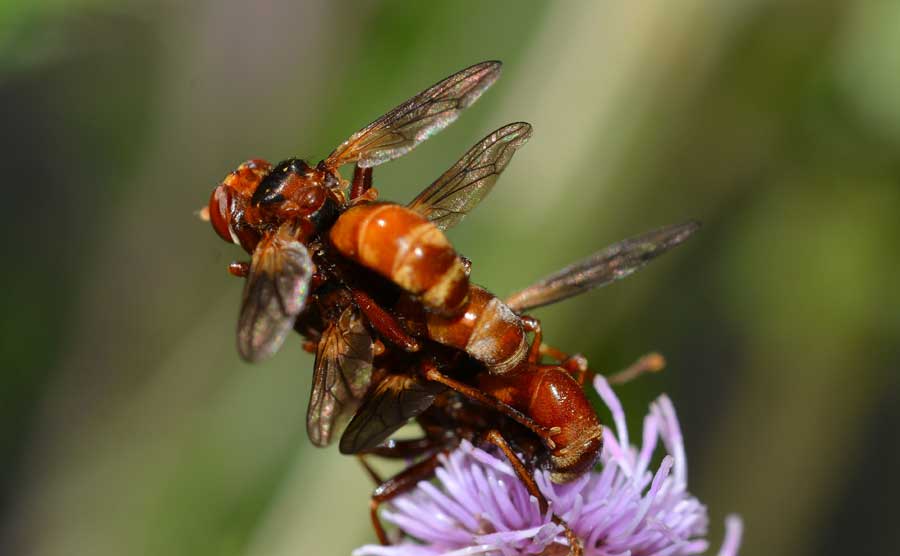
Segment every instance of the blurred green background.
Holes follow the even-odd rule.
[[[692,489],[709,505],[713,543],[721,538],[723,516],[732,510],[745,516],[745,555],[894,554],[900,544],[897,522],[900,410],[900,241],[900,2],[653,0],[638,2],[336,2],[6,1],[0,4],[0,101],[5,202],[0,433],[0,553],[43,556],[344,554],[373,538],[366,509],[370,486],[354,460],[309,446],[303,428],[313,359],[293,340],[274,359],[252,367],[239,361],[233,340],[241,283],[225,273],[225,264],[242,255],[193,216],[218,180],[244,159],[301,156],[317,160],[358,128],[437,80],[484,58],[504,60],[504,76],[459,122],[409,155],[375,170],[376,184],[385,198],[406,202],[484,134],[510,121],[528,120],[536,130],[488,199],[450,237],[474,262],[474,279],[502,295],[620,238],[694,217],[706,224],[698,237],[625,282],[539,312],[549,342],[587,355],[595,368],[612,372],[653,348],[668,356],[669,369],[620,389],[636,430],[650,400],[668,391],[680,413],[687,443]]]

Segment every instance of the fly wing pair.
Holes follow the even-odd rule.
[[[264,236],[255,250],[244,292],[238,327],[238,350],[245,360],[256,361],[269,357],[280,348],[297,317],[305,307],[314,266],[305,245],[291,237],[292,226],[286,222],[279,229]],[[331,168],[354,162],[363,167],[371,167],[401,156],[457,118],[461,110],[472,104],[500,76],[500,62],[484,62],[458,72],[405,102],[352,136],[324,161]],[[335,321],[329,322],[318,344],[307,424],[310,438],[315,445],[329,444],[338,418],[356,406],[368,387],[371,378],[373,341],[359,313],[348,306]],[[445,229],[454,225],[488,193],[518,147],[530,137],[531,126],[520,123],[501,128],[481,141],[419,196],[410,207]]]
[[[279,350],[297,316],[305,309],[310,281],[314,267],[306,247],[300,242],[290,237],[291,225],[286,223],[276,230],[265,234],[255,250],[243,296],[237,335],[239,353],[245,360],[253,362],[267,358]],[[462,110],[472,104],[500,76],[501,62],[489,61],[471,66],[443,80],[401,104],[371,124],[355,133],[324,161],[332,169],[354,162],[364,167],[374,166],[401,156],[454,121]]]

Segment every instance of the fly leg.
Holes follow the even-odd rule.
[[[377,198],[377,192],[372,187],[373,180],[371,167],[366,168],[362,168],[358,165],[355,165],[350,192],[350,199],[352,203],[357,203],[363,201],[371,201]]]
[[[510,463],[519,479],[531,495],[535,497],[538,501],[541,513],[546,514],[548,507],[548,502],[539,489],[532,474],[511,448],[506,440],[498,430],[492,428],[485,436],[485,440],[493,444],[502,451]],[[552,520],[562,526],[570,547],[569,556],[582,556],[583,550],[581,542],[570,528],[567,523],[554,513]]]
[[[543,343],[540,321],[530,316],[522,316],[522,320],[525,330],[534,333],[527,361],[533,365],[539,365],[542,356],[547,356],[557,361],[561,367],[571,374],[578,384],[583,386],[587,379],[596,373],[588,368],[587,359],[581,354],[569,355],[556,348]]]
[[[542,356],[546,356],[557,361],[559,365],[571,374],[579,384],[583,386],[588,379],[594,376],[596,372],[589,369],[587,360],[583,355],[579,354],[570,355],[552,346],[545,344],[541,344],[539,349]]]
[[[377,486],[383,483],[384,481],[380,475],[368,462],[363,454],[357,454],[356,457],[366,473],[375,484]]]
[[[240,262],[236,261],[228,264],[228,272],[232,275],[236,277],[244,278],[248,276],[250,271],[250,263],[246,262]]]
[[[444,447],[431,438],[424,437],[411,439],[389,440],[380,445],[355,455],[367,474],[377,486],[385,482],[365,458],[370,455],[390,459],[410,459],[425,455],[429,457]]]
[[[549,357],[555,360],[574,377],[579,384],[583,385],[597,373],[589,369],[587,359],[581,354],[570,355],[552,346],[543,343],[540,347],[541,355]],[[661,371],[665,366],[665,358],[654,351],[643,356],[624,369],[607,377],[608,383],[617,385],[626,383],[646,373]]]
[[[370,500],[370,515],[376,535],[382,545],[390,545],[388,537],[378,516],[378,509],[381,504],[387,502],[412,489],[421,481],[429,478],[433,475],[438,463],[438,452],[422,460],[386,480],[381,482],[374,490]],[[373,479],[380,478],[373,471],[370,475]],[[372,469],[362,460],[366,469]]]
[[[655,352],[651,352],[643,356],[626,368],[608,377],[607,380],[610,384],[620,385],[630,381],[648,372],[658,372],[664,369],[666,362],[664,357],[660,354]]]
[[[423,362],[421,370],[427,380],[442,384],[468,398],[511,418],[536,434],[551,451],[556,446],[551,437],[560,433],[559,427],[548,428],[540,425],[522,412],[479,389],[450,378],[442,373],[430,362]]]
[[[302,345],[302,349],[308,353],[313,354],[317,354],[318,341],[308,340],[304,340]]]
[[[536,364],[540,362],[542,339],[542,331],[540,321],[534,317],[522,315],[521,320],[526,331],[534,334],[527,358],[529,363]]]
[[[370,324],[383,338],[408,352],[415,352],[419,350],[419,344],[417,340],[408,334],[394,316],[377,304],[369,295],[358,289],[354,288],[352,293],[358,307],[364,313]]]
[[[378,505],[408,490],[420,480],[428,476],[419,478],[416,474],[417,480],[410,482],[402,478],[403,473],[385,481],[366,459],[366,455],[373,455],[385,458],[398,459],[409,459],[426,454],[425,462],[436,458],[436,454],[447,447],[435,440],[427,437],[409,439],[389,440],[380,445],[367,451],[363,454],[357,454],[357,458],[367,474],[377,486],[370,503],[371,517],[376,534],[382,544],[387,544],[387,539],[377,514]],[[430,469],[433,473],[433,464]]]

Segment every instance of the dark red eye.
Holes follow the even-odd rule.
[[[231,223],[231,217],[233,205],[233,199],[232,188],[226,185],[222,184],[214,189],[211,195],[208,208],[209,212],[210,223],[218,235],[224,240],[229,243],[236,243],[235,239],[232,234]]]

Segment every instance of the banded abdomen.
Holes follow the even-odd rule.
[[[418,213],[400,205],[384,203],[373,203],[354,206],[341,214],[330,231],[331,242],[342,255],[379,273],[413,295],[432,312],[444,315],[457,315],[465,306],[469,289],[468,278],[464,264],[442,232],[433,224]]]

